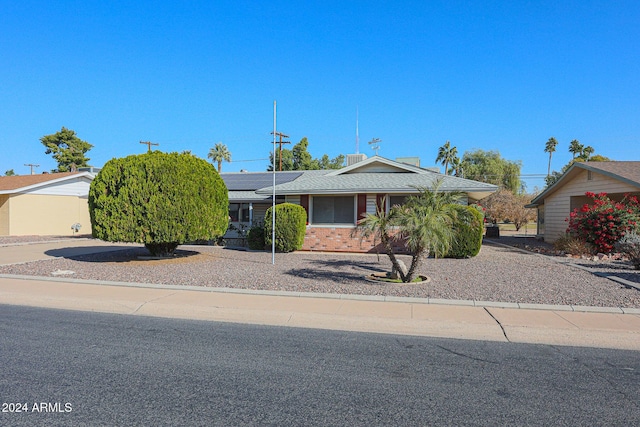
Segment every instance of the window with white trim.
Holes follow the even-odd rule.
[[[312,215],[311,222],[314,224],[347,224],[351,225],[355,224],[355,196],[313,196],[311,199],[311,207]]]
[[[250,217],[249,208],[249,203],[229,203],[229,216],[231,222],[249,222]]]
[[[389,200],[389,206],[391,207],[396,205],[400,205],[400,206],[404,205],[409,197],[409,195],[390,195],[388,196]]]

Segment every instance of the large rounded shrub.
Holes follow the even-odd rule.
[[[153,256],[170,256],[179,244],[200,240],[212,240],[224,235],[228,224],[228,194],[226,186],[214,167],[206,161],[189,154],[154,152],[113,159],[107,162],[92,182],[89,193],[89,205],[93,236],[104,241],[143,243]]]
[[[302,206],[289,203],[283,203],[275,206],[275,210],[276,214],[275,219],[275,249],[280,252],[290,252],[301,249],[303,245],[306,228],[306,220],[307,216],[306,211]],[[265,218],[265,242],[266,246],[272,246],[273,225],[272,215],[273,206],[267,210]]]
[[[454,205],[457,212],[457,218],[453,225],[455,235],[451,247],[446,256],[449,258],[468,258],[476,256],[480,251],[482,243],[484,223],[484,216],[479,210],[472,206]]]

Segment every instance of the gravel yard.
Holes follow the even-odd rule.
[[[531,239],[521,240],[506,237],[495,241],[486,240],[479,255],[471,259],[427,259],[418,272],[430,277],[432,282],[423,284],[404,284],[372,283],[364,280],[364,276],[373,272],[390,271],[390,262],[386,255],[319,253],[299,252],[287,254],[276,254],[276,264],[272,265],[271,253],[243,251],[209,246],[181,246],[178,251],[179,257],[171,260],[142,260],[137,257],[149,255],[144,248],[136,247],[125,250],[18,264],[0,267],[0,274],[50,276],[57,271],[72,271],[64,277],[110,281],[234,288],[344,294],[381,295],[466,300],[611,307],[640,307],[640,271],[631,269],[630,265],[621,261],[592,261],[537,254],[516,249],[513,245],[535,250],[549,246]],[[0,246],[29,242],[29,238],[0,238]],[[636,286],[626,286],[593,273],[605,274],[623,278]],[[410,258],[402,257],[408,265]]]

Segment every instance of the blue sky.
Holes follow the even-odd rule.
[[[543,180],[529,175],[546,175],[548,156],[543,151],[548,137],[555,136],[560,142],[551,167],[558,170],[569,161],[568,144],[574,139],[615,160],[640,160],[640,3],[632,1],[532,1],[492,2],[454,1],[179,1],[0,1],[0,147],[0,175],[10,168],[21,174],[30,173],[24,163],[40,163],[37,173],[57,167],[38,139],[67,126],[95,147],[88,153],[92,165],[101,166],[110,159],[146,151],[140,140],[157,142],[162,151],[189,150],[204,158],[217,141],[228,146],[234,162],[223,164],[223,171],[266,171],[273,131],[273,103],[277,100],[277,128],[295,143],[306,135],[313,157],[355,153],[356,110],[359,116],[360,153],[374,155],[366,141],[381,138],[379,154],[389,158],[419,156],[422,166],[434,166],[438,148],[448,140],[462,153],[473,149],[498,150],[505,159],[521,161],[528,189],[543,186]]]

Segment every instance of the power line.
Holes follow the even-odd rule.
[[[253,159],[237,160],[233,160],[228,163],[252,162],[257,161],[259,161],[270,160],[268,159],[270,158],[261,158],[257,159]]]

